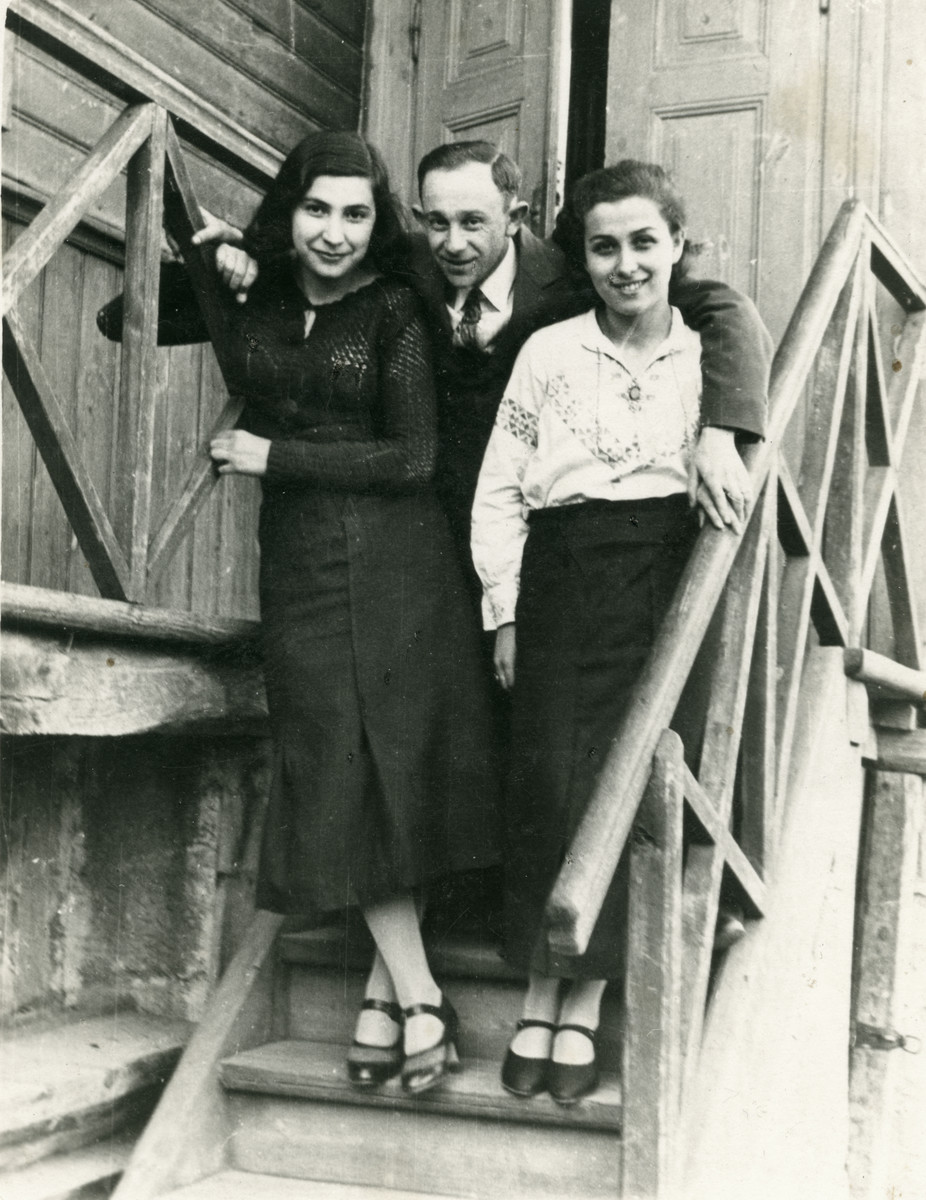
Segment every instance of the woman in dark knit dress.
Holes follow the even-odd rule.
[[[247,405],[241,426],[214,438],[210,451],[221,473],[262,477],[260,597],[266,682],[275,752],[272,789],[262,852],[257,903],[278,912],[315,914],[359,905],[378,948],[347,1064],[353,1084],[373,1087],[401,1071],[406,1091],[423,1091],[456,1066],[456,1016],[430,974],[419,930],[421,888],[445,873],[483,867],[497,860],[495,781],[478,649],[448,531],[430,486],[435,457],[435,418],[431,362],[419,301],[400,276],[406,242],[380,157],[357,134],[311,134],[290,153],[245,236],[261,270],[247,304],[233,315],[233,340]]]

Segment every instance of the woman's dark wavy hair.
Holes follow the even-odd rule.
[[[387,168],[378,150],[365,141],[370,161],[369,173],[353,169],[312,169],[317,160],[315,149],[319,134],[310,134],[290,151],[245,232],[245,248],[265,267],[280,266],[290,258],[293,248],[291,221],[293,213],[316,178],[323,174],[349,176],[361,174],[371,180],[375,211],[375,222],[366,258],[383,274],[405,273],[409,268],[411,244],[403,214],[403,207],[391,189]]]
[[[597,204],[615,202],[637,196],[645,197],[655,204],[672,233],[684,232],[686,221],[684,203],[669,173],[657,164],[624,158],[615,164],[590,172],[578,180],[557,219],[552,239],[564,252],[571,267],[579,277],[588,278],[585,262],[585,217]],[[694,250],[686,243],[681,258],[673,267],[672,280],[679,279],[687,273]]]

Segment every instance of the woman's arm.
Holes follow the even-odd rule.
[[[483,585],[483,616],[485,629],[499,629],[514,622],[519,586],[521,561],[528,528],[524,508],[523,479],[537,446],[538,417],[544,385],[532,368],[532,338],[519,354],[498,411],[479,474],[472,511],[471,544],[474,565]]]
[[[424,323],[413,297],[409,294],[399,315],[405,322],[385,343],[379,365],[379,394],[382,436],[362,440],[313,442],[296,439],[275,439],[270,442],[239,431],[216,439],[211,449],[214,459],[231,467],[226,473],[262,474],[271,483],[307,483],[326,488],[366,491],[406,491],[422,486],[432,477],[436,455],[436,423],[432,369]]]

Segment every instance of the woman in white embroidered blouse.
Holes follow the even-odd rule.
[[[562,1104],[572,1103],[598,1086],[595,1038],[606,981],[621,976],[625,921],[625,866],[620,867],[585,955],[553,960],[542,935],[543,908],[572,836],[584,812],[602,761],[700,528],[687,496],[690,461],[699,435],[700,340],[668,303],[669,279],[684,255],[684,210],[670,180],[659,166],[626,160],[581,179],[569,205],[576,243],[600,301],[593,310],[533,334],[518,357],[485,455],[473,509],[473,557],[484,586],[484,625],[496,629],[495,668],[500,685],[513,691],[512,766],[506,814],[505,957],[530,974],[521,1020],[502,1067],[502,1083],[512,1093],[528,1097],[546,1089]]]

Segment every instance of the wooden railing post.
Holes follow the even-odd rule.
[[[661,1197],[673,1194],[680,1093],[680,1004],[682,952],[683,748],[677,733],[664,730],[654,756],[652,773],[631,833],[628,923],[628,963],[625,988],[625,1032],[623,1050],[622,1155],[622,1195],[629,1197]]]
[[[130,566],[130,599],[143,602],[147,588],[147,563],[151,508],[154,430],[156,410],[158,297],[163,219],[164,164],[166,149],[167,113],[153,105],[151,134],[129,163],[127,195],[125,293],[118,429],[117,494],[122,500],[124,523],[121,530]]]

